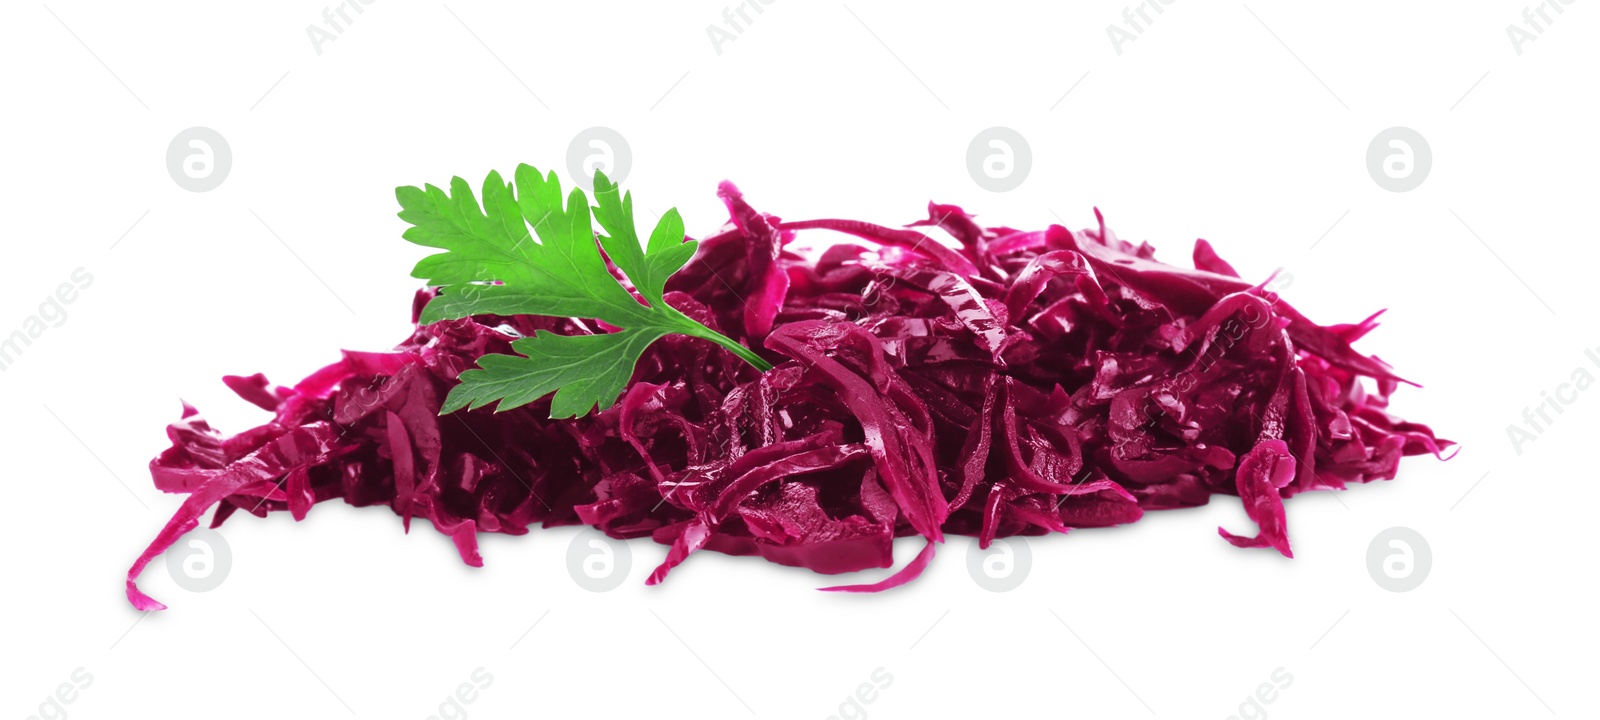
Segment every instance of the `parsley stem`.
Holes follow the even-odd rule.
[[[773,366],[750,349],[739,343],[677,312],[685,323],[682,334],[700,338],[710,341],[728,350],[762,372],[770,371]]]
[[[772,371],[773,366],[750,349],[720,334],[712,333],[717,338],[706,338],[724,347],[762,372]]]

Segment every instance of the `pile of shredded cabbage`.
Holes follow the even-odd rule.
[[[920,535],[927,543],[914,559],[882,581],[826,589],[871,592],[901,585],[920,574],[948,533],[992,539],[1129,523],[1148,510],[1198,506],[1217,493],[1239,496],[1258,529],[1252,537],[1218,529],[1231,544],[1290,552],[1282,500],[1297,493],[1394,477],[1400,458],[1450,447],[1427,427],[1388,415],[1387,398],[1402,380],[1350,346],[1377,323],[1322,326],[1309,321],[1261,284],[1246,282],[1202,240],[1196,242],[1192,269],[1158,263],[1150,246],[1120,241],[1103,226],[1076,232],[1057,225],[1036,232],[981,226],[958,206],[929,204],[929,218],[898,229],[848,219],[787,222],[752,209],[730,183],[719,188],[732,218],[667,285],[669,304],[762,354],[776,366],[766,374],[706,341],[670,335],[649,348],[617,405],[576,419],[549,420],[548,398],[507,412],[437,413],[456,376],[487,352],[510,353],[509,341],[543,330],[565,334],[608,331],[593,320],[486,316],[421,326],[391,353],[352,352],[292,387],[273,387],[262,375],[224,379],[244,399],[274,413],[272,422],[228,438],[218,434],[190,406],[167,431],[173,445],[150,464],[157,488],[189,497],[129,571],[126,594],[139,610],[165,607],[136,588],[138,573],[214,508],[213,528],[240,509],[259,516],[286,509],[297,520],[325,499],[391,507],[407,527],[418,516],[452,539],[466,564],[480,566],[476,534],[584,523],[617,538],[649,537],[669,548],[647,582],[654,584],[700,549],[751,556],[831,574],[894,566],[892,539]],[[824,230],[840,241],[800,253],[796,233]],[[914,228],[936,225],[957,242],[945,245]],[[424,289],[413,302],[413,318],[432,293]]]

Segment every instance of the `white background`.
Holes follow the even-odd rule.
[[[27,717],[81,666],[94,680],[63,708],[71,717],[426,718],[481,666],[495,681],[464,708],[471,717],[829,717],[881,666],[894,680],[852,716],[1230,717],[1280,667],[1294,681],[1244,717],[1593,717],[1595,438],[1600,392],[1580,393],[1545,433],[1515,452],[1506,428],[1581,367],[1600,377],[1583,350],[1600,346],[1595,299],[1596,19],[1590,3],[1567,5],[1519,55],[1505,28],[1524,25],[1521,2],[1171,4],[1117,51],[1107,34],[1129,3],[773,3],[718,53],[706,28],[722,25],[725,2],[520,4],[375,2],[318,52],[307,35],[326,3],[96,3],[7,4],[0,30],[7,282],[0,289],[0,335],[16,329],[79,266],[95,277],[67,314],[0,374],[7,578],[0,616],[0,714]],[[1121,236],[1151,241],[1175,264],[1202,235],[1252,280],[1283,266],[1294,278],[1284,297],[1321,322],[1349,322],[1386,307],[1385,325],[1358,345],[1427,387],[1402,389],[1395,410],[1465,444],[1455,460],[1407,459],[1396,481],[1297,497],[1287,504],[1296,559],[1228,546],[1214,529],[1251,529],[1236,500],[1030,543],[1032,565],[1020,589],[991,594],[968,576],[965,538],[954,538],[916,584],[874,597],[813,592],[836,578],[702,552],[653,589],[642,582],[666,548],[635,541],[629,581],[608,594],[578,589],[565,570],[572,529],[483,538],[484,569],[469,569],[426,523],[407,536],[389,510],[319,504],[304,523],[239,515],[221,529],[234,554],[230,575],[209,594],[181,590],[158,559],[143,586],[173,609],[143,617],[122,599],[122,572],[181,502],[152,488],[145,467],[185,398],[230,433],[268,419],[222,387],[220,375],[261,372],[288,384],[350,349],[385,350],[406,335],[417,248],[402,241],[392,188],[530,164],[563,171],[574,134],[596,124],[620,131],[633,151],[626,186],[652,211],[678,206],[695,236],[724,222],[714,184],[732,178],[758,208],[791,219],[842,215],[895,225],[921,218],[928,199],[961,204],[991,224],[1088,226],[1098,205]],[[967,175],[967,143],[991,125],[1015,128],[1031,145],[1032,171],[1016,191],[989,193]],[[1432,147],[1431,174],[1410,193],[1380,189],[1364,165],[1368,142],[1391,125],[1417,129]],[[189,193],[167,175],[167,144],[192,125],[216,129],[232,147],[232,170],[217,190]],[[1388,593],[1368,575],[1367,544],[1390,526],[1415,528],[1431,546],[1432,572],[1416,591]]]

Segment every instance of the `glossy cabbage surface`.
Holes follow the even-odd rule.
[[[958,206],[929,204],[929,218],[900,229],[836,218],[790,223],[751,208],[731,183],[719,188],[732,222],[702,242],[696,258],[668,283],[668,303],[763,355],[776,366],[765,374],[706,341],[671,336],[650,347],[617,405],[585,417],[551,421],[547,399],[500,414],[487,410],[437,413],[456,376],[485,353],[511,353],[509,341],[543,330],[564,334],[607,332],[591,320],[485,316],[421,326],[391,352],[352,352],[290,388],[271,385],[262,375],[224,378],[241,397],[275,414],[271,422],[232,436],[219,435],[189,406],[167,432],[173,445],[149,464],[156,487],[188,498],[128,573],[127,595],[140,610],[164,608],[134,585],[142,568],[213,510],[213,528],[235,513],[289,512],[297,521],[323,500],[390,507],[407,529],[420,518],[451,539],[467,564],[481,566],[476,539],[480,532],[525,533],[532,527],[589,524],[615,538],[648,537],[668,547],[651,585],[699,550],[751,556],[831,574],[894,566],[893,538],[918,535],[927,541],[915,558],[885,580],[829,590],[875,591],[906,583],[924,569],[945,537],[1033,535],[1133,522],[1149,510],[1198,506],[1215,494],[1237,495],[1257,527],[1250,536],[1218,529],[1227,542],[1291,554],[1282,501],[1297,493],[1393,478],[1401,457],[1446,449],[1427,426],[1394,418],[1384,408],[1400,380],[1386,365],[1351,348],[1376,322],[1324,326],[1309,321],[1262,284],[1242,280],[1205,240],[1196,241],[1192,269],[1158,262],[1150,245],[1121,241],[1103,227],[1030,231],[981,226]],[[956,242],[944,244],[916,228],[937,225]],[[413,301],[413,320],[432,292],[424,290]]]

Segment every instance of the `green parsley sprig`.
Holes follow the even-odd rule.
[[[543,331],[511,343],[518,355],[490,354],[478,358],[478,368],[464,371],[442,405],[441,414],[498,403],[497,412],[519,407],[553,392],[551,418],[577,417],[614,404],[631,377],[635,364],[648,346],[665,335],[678,334],[713,341],[764,372],[772,366],[748,348],[690,318],[663,301],[665,282],[691,259],[698,243],[685,240],[683,221],[674,207],[663,215],[644,246],[636,233],[631,192],[625,195],[602,173],[596,172],[593,214],[583,191],[574,187],[564,202],[558,177],[524,164],[516,168],[514,185],[492,171],[483,183],[481,208],[466,180],[453,178],[448,192],[435,186],[396,188],[400,218],[412,226],[402,236],[414,244],[446,250],[420,260],[411,274],[441,289],[423,310],[423,324],[483,314],[595,318],[621,330],[603,334],[565,336]],[[646,302],[642,304],[607,269],[601,248]],[[597,238],[591,220],[597,220],[605,234]]]

